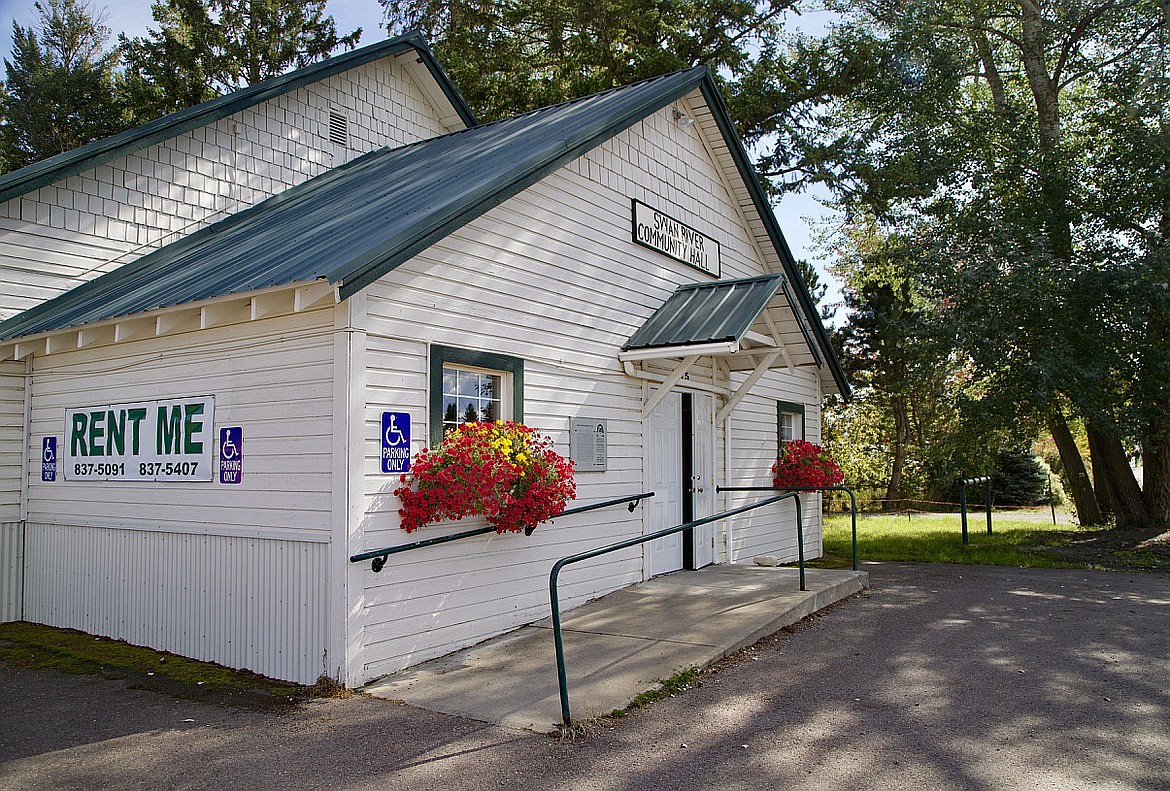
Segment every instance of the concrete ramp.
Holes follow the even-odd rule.
[[[563,614],[563,633],[571,708],[574,719],[588,718],[623,708],[635,697],[686,666],[704,667],[869,586],[865,571],[806,569],[806,592],[798,591],[798,570],[791,568],[722,565],[670,574],[622,589]],[[402,701],[421,708],[544,733],[555,729],[561,718],[551,618],[547,618],[494,639],[372,682],[361,691],[375,696]]]

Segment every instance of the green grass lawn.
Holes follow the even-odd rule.
[[[983,513],[968,514],[968,545],[963,547],[960,516],[956,514],[915,514],[909,519],[904,515],[858,515],[858,556],[860,560],[885,561],[907,561],[1029,567],[1070,568],[1091,565],[1081,561],[1061,557],[1060,548],[1068,544],[1082,528],[1073,525],[1048,523],[993,515],[993,535],[987,535],[985,517]],[[848,567],[851,562],[850,516],[834,515],[825,519],[824,558],[809,565],[832,568]]]

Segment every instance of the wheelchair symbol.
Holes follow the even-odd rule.
[[[229,435],[223,443],[221,450],[221,457],[225,460],[230,460],[236,458],[238,455],[238,448]]]
[[[43,461],[47,462],[51,462],[55,461],[55,437],[44,437],[43,454]]]
[[[395,447],[403,444],[407,442],[406,436],[396,425],[397,414],[387,412],[388,422],[385,433],[385,441],[388,446]]]

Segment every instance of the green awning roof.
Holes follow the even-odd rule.
[[[739,280],[707,282],[680,286],[630,338],[622,347],[623,351],[668,347],[682,347],[723,342],[740,342],[768,304],[783,287],[784,277],[778,274]]]

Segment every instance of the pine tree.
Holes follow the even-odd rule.
[[[116,93],[115,72],[118,56],[115,49],[105,50],[110,31],[84,0],[48,0],[34,4],[40,20],[26,29],[13,22],[13,60],[5,60],[7,80],[0,98],[0,165],[10,171],[118,132],[127,126],[127,119]]]
[[[126,65],[125,90],[138,122],[176,111],[323,59],[340,47],[353,48],[360,38],[361,28],[339,37],[333,18],[325,15],[325,0],[159,0],[152,5],[152,15],[158,27],[137,38],[120,37]]]

